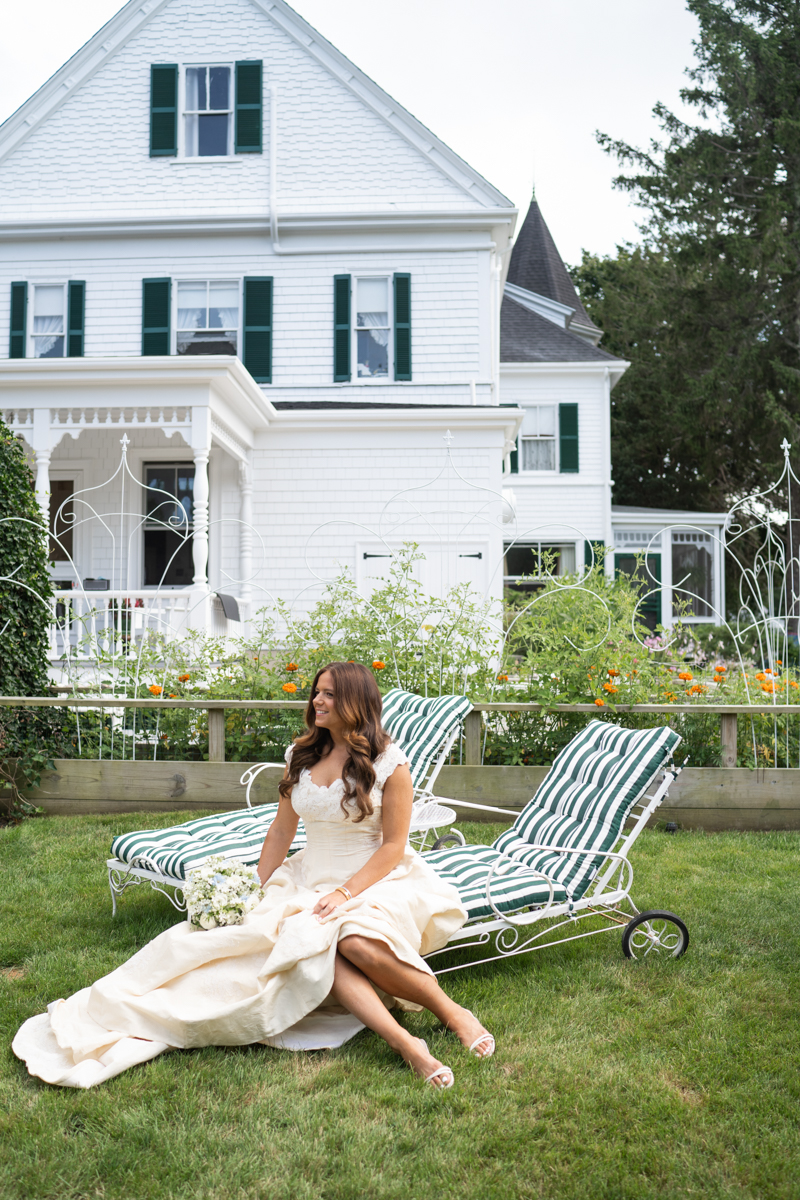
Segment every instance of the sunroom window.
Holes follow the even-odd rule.
[[[219,354],[236,355],[238,347],[240,291],[239,282],[234,280],[222,281],[177,281],[176,353],[180,355],[200,355]]]
[[[159,463],[145,466],[144,587],[177,587],[191,585],[194,573],[192,552],[194,465],[189,463]]]
[[[525,471],[556,471],[556,448],[557,410],[556,405],[541,405],[526,408],[520,436],[520,470]]]
[[[560,544],[537,542],[507,544],[504,550],[504,585],[524,590],[539,590],[544,584],[549,576],[562,576],[575,573],[576,567],[575,543]]]
[[[185,74],[184,117],[184,152],[186,157],[226,156],[232,154],[232,66],[187,66]]]
[[[390,332],[389,309],[389,278],[356,278],[356,349],[357,377],[362,378],[388,377]]]
[[[675,604],[673,615],[690,621],[694,619],[709,620],[713,618],[714,573],[713,539],[709,532],[672,530],[672,585]]]
[[[33,356],[37,358],[65,357],[65,315],[66,287],[62,284],[57,285],[35,285],[33,303]]]

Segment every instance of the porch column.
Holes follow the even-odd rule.
[[[240,597],[245,604],[249,604],[252,594],[251,582],[252,568],[252,522],[253,518],[252,499],[253,488],[251,464],[245,461],[239,462],[240,514]]]
[[[208,449],[194,450],[194,459],[195,471],[193,501],[194,509],[193,536],[193,557],[194,575],[193,582],[195,586],[207,588],[208,584],[207,574],[208,554],[208,522],[209,482],[208,473],[209,453]]]
[[[33,426],[31,442],[35,457],[36,477],[36,497],[41,510],[41,519],[45,528],[49,532],[50,512],[50,488],[49,471],[52,452],[50,422],[50,409],[35,409],[33,413]]]

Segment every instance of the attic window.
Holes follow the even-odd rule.
[[[186,157],[213,157],[227,156],[232,153],[232,91],[231,82],[232,68],[228,65],[187,66],[185,73],[184,104],[184,153]]]

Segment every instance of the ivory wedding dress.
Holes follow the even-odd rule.
[[[329,1002],[338,939],[356,934],[381,940],[403,961],[431,974],[422,956],[442,946],[467,917],[455,888],[443,882],[408,845],[400,864],[378,882],[342,904],[322,923],[311,913],[319,898],[353,876],[367,861],[382,842],[382,796],[385,782],[406,756],[393,742],[375,761],[376,782],[372,792],[373,815],[357,823],[342,810],[343,781],[324,787],[314,784],[306,770],[292,792],[292,806],[306,824],[307,846],[275,870],[258,905],[240,924],[201,932],[184,921],[165,931],[109,975],[25,1022],[14,1039],[13,1050],[33,1074],[50,1083],[83,1088],[94,1086],[169,1049],[259,1043],[290,1049],[315,1049],[340,1045],[363,1027],[358,1020]],[[417,1006],[395,1001],[408,1010]]]

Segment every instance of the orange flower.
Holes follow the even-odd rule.
[[[695,684],[688,690],[687,694],[690,695],[697,694],[697,695],[705,693],[705,689],[703,686]]]
[[[178,694],[170,693],[169,696],[169,698],[178,698],[177,695]]]
[[[294,693],[297,691],[297,687],[293,682],[289,682],[282,685],[282,690],[287,693]]]
[[[185,673],[178,676],[178,682],[185,682],[189,681],[191,677],[189,673]]]
[[[148,689],[150,693],[154,696],[159,696],[162,694],[163,688],[157,685],[150,685]]]
[[[712,680],[716,683],[720,683],[725,681],[724,676],[719,674],[715,674]]]
[[[726,666],[722,665],[715,666],[715,673],[723,673],[727,670]]]
[[[613,678],[619,676],[620,673],[618,669],[613,668],[609,668],[607,672],[608,675]]]
[[[498,682],[508,682],[509,678],[507,674],[500,674],[496,677]]]
[[[759,681],[764,681],[766,677],[765,673],[763,672],[759,672],[755,675],[755,679]]]
[[[378,660],[374,660],[372,664],[373,669],[379,670],[385,669],[385,662]]]
[[[683,671],[678,674],[678,678],[683,681],[691,681],[693,678],[693,674],[688,671]]]
[[[776,661],[777,665],[781,666],[783,665],[782,660],[778,659],[776,659]]]
[[[774,674],[773,670],[769,668],[765,668],[765,674],[768,675],[772,675]]]
[[[774,682],[768,681],[761,684],[762,691],[769,694],[774,693],[775,689]]]
[[[289,672],[293,672],[298,670],[298,665],[292,662],[286,665],[286,670]]]
[[[796,690],[800,688],[800,685],[796,682],[791,680],[789,686]]]
[[[595,698],[594,703],[596,706],[601,707],[605,705],[604,699],[600,698]]]
[[[610,683],[603,684],[603,689],[610,694],[614,694],[619,690],[614,684]]]

